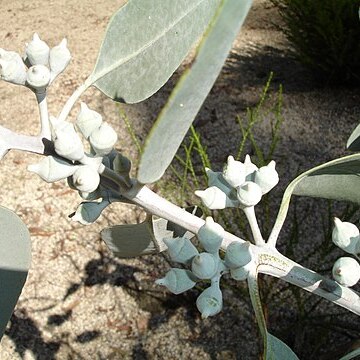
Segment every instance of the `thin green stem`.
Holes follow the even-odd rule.
[[[248,220],[252,233],[255,244],[260,246],[265,245],[265,242],[261,234],[261,233],[256,217],[254,206],[250,206],[252,207],[245,207],[243,210]]]

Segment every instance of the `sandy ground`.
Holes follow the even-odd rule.
[[[32,238],[32,267],[22,294],[0,346],[0,360],[38,359],[258,359],[261,346],[245,286],[241,285],[238,291],[231,282],[224,292],[224,311],[215,318],[202,321],[195,307],[196,290],[177,297],[167,293],[153,283],[164,274],[169,265],[162,256],[147,256],[139,259],[125,260],[113,258],[99,238],[99,231],[106,226],[118,223],[134,223],[143,217],[141,210],[127,205],[113,204],[97,223],[85,228],[69,221],[68,216],[80,202],[78,196],[63,183],[47,184],[26,170],[27,165],[38,161],[38,156],[13,151],[0,164],[0,204],[14,210],[29,227]],[[275,71],[271,94],[282,84],[284,89],[282,115],[284,119],[279,146],[274,154],[281,178],[273,206],[278,205],[283,187],[299,172],[317,164],[344,154],[344,143],[360,119],[359,90],[317,88],[306,71],[288,56],[288,43],[273,24],[279,20],[276,10],[265,1],[256,0],[243,29],[235,43],[232,54],[196,121],[196,127],[208,149],[215,170],[219,170],[227,155],[235,153],[240,136],[235,119],[237,115],[245,116],[247,107],[255,105],[270,71]],[[49,113],[55,115],[70,95],[92,70],[108,19],[124,0],[40,1],[1,1],[0,47],[21,52],[35,31],[52,46],[67,36],[73,59],[67,70],[49,90]],[[323,302],[317,308],[317,315],[330,312],[342,316],[343,323],[352,324],[353,329],[344,331],[348,336],[335,334],[319,339],[302,330],[310,325],[294,309],[294,301],[290,299],[287,303],[273,299],[267,306],[270,329],[292,346],[302,359],[335,359],[334,354],[345,352],[360,332],[357,318]],[[27,89],[0,83],[0,114],[1,124],[21,133],[36,134],[39,128],[36,104],[32,95]],[[92,88],[81,98],[92,108],[102,113],[119,133],[119,148],[132,159],[137,159],[136,150],[120,116],[118,106]],[[171,90],[171,83],[143,104],[123,106],[139,138],[143,140]],[[298,206],[312,215],[301,217],[300,243],[294,246],[294,259],[299,260],[322,235],[319,230],[320,212],[326,205],[300,200]],[[256,129],[256,139],[265,149],[270,139],[270,118],[265,117]],[[283,232],[281,248],[285,249],[285,242],[292,229],[289,225]],[[272,282],[284,296],[290,292],[279,282]],[[309,326],[319,334],[321,323],[316,321]],[[312,265],[319,260],[319,254],[312,257]],[[306,295],[307,305],[316,302]],[[299,326],[289,326],[298,320]]]

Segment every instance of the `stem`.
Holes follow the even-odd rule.
[[[256,246],[251,244],[251,251],[258,266],[258,272],[276,277],[302,288],[305,290],[320,296],[359,315],[360,315],[360,298],[358,293],[316,273],[302,266],[280,254],[275,248],[268,246]],[[205,225],[205,221],[189,213],[161,197],[142,184],[134,182],[133,188],[122,194],[124,196],[151,213],[166,219],[179,225],[195,234],[197,234],[201,226]],[[222,249],[226,250],[227,246],[234,241],[243,242],[243,240],[230,233],[226,232],[225,233],[222,245]]]
[[[91,83],[86,80],[82,85],[80,85],[68,99],[61,111],[58,117],[58,120],[63,121],[65,121],[71,110],[76,102],[80,97],[91,85]]]
[[[44,154],[45,150],[45,144],[41,136],[30,136],[16,133],[11,130],[4,127],[0,125],[0,136],[1,150],[8,149],[6,150],[15,149],[20,150],[27,151],[39,154]]]
[[[49,121],[49,117],[47,103],[46,92],[42,92],[44,93],[36,93],[37,102],[38,102],[40,116],[41,128],[40,136],[41,138],[45,138],[49,140],[51,140],[51,134]]]
[[[253,236],[256,245],[262,246],[260,245],[265,245],[265,242],[261,234],[260,228],[259,228],[255,213],[254,206],[250,206],[252,207],[245,207],[243,210],[248,220]]]

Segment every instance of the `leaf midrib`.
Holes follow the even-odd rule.
[[[125,63],[130,62],[134,58],[135,58],[140,54],[146,51],[150,47],[163,37],[174,27],[179,23],[187,16],[197,9],[205,0],[200,0],[197,4],[188,11],[178,18],[167,27],[148,43],[141,47],[136,51],[132,53],[126,57],[116,62],[108,68],[105,69],[97,74],[93,72],[86,81],[89,86],[93,84],[106,75]],[[100,55],[102,50],[100,49]],[[96,71],[96,65],[95,68]]]

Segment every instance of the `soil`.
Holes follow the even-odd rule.
[[[176,296],[154,284],[155,279],[162,277],[169,267],[166,257],[159,255],[126,260],[113,257],[99,237],[100,230],[112,224],[138,223],[144,216],[142,210],[126,204],[112,204],[95,224],[85,227],[70,221],[68,215],[75,210],[80,201],[78,195],[62,182],[47,184],[26,170],[28,164],[36,163],[40,158],[34,154],[12,151],[0,163],[0,204],[16,212],[29,227],[32,244],[32,266],[25,286],[0,346],[0,360],[40,359],[258,359],[261,352],[261,343],[245,285],[227,281],[223,290],[224,308],[221,315],[202,321],[195,306],[198,289]],[[289,44],[277,26],[281,23],[277,10],[266,0],[255,0],[253,6],[223,70],[194,123],[208,151],[214,170],[220,170],[228,154],[235,154],[241,138],[236,117],[246,118],[247,109],[256,105],[270,72],[274,72],[267,109],[274,107],[279,84],[283,86],[280,140],[274,154],[281,180],[271,203],[270,220],[274,220],[282,192],[290,180],[305,169],[345,154],[344,144],[360,117],[360,96],[357,89],[319,87],[308,72],[291,57]],[[91,71],[109,18],[125,1],[121,0],[96,0],[71,1],[34,0],[30,2],[13,0],[1,4],[0,47],[22,53],[33,32],[38,32],[52,47],[66,37],[73,57],[68,69],[49,89],[49,113],[56,116],[66,100]],[[290,345],[301,359],[335,359],[348,350],[359,337],[359,322],[355,316],[311,295],[298,295],[281,281],[264,278],[264,295],[268,295],[265,308],[270,331]],[[297,213],[293,210],[280,238],[280,250],[285,251],[294,231],[294,224],[300,225],[292,247],[294,260],[328,274],[336,252],[324,258],[319,251],[304,260],[323,240],[322,226],[330,226],[326,211],[328,202],[299,199],[296,203]],[[26,88],[0,83],[0,124],[21,133],[36,135],[39,130],[37,107],[33,96]],[[140,141],[144,140],[180,73],[192,59],[188,58],[169,83],[147,101],[134,105],[121,105],[121,110],[126,113]],[[118,148],[136,164],[138,154],[119,112],[119,106],[94,89],[90,89],[81,98],[89,107],[103,114],[119,135]],[[270,145],[273,116],[263,111],[253,136],[264,150]],[[328,332],[317,318],[326,314]],[[304,305],[304,312],[297,312],[296,298]],[[246,152],[253,154],[254,148],[246,144]],[[342,211],[342,206],[334,204],[334,211]],[[305,310],[315,308],[311,317]],[[74,110],[69,119],[73,121],[76,115]],[[1,289],[1,297],[7,291]],[[174,181],[169,175],[166,180]]]

